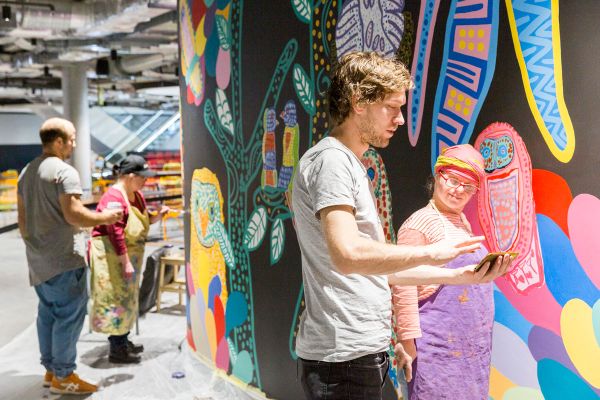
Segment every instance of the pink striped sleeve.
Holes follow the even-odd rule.
[[[418,294],[416,286],[408,286],[392,285],[392,309],[395,321],[394,329],[399,340],[414,339],[422,336],[420,325],[418,306]],[[398,234],[398,244],[413,245],[427,245],[427,238],[419,231],[412,229],[401,229]]]

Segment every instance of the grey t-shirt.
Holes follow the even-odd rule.
[[[42,283],[61,273],[85,266],[85,239],[84,232],[68,223],[65,219],[59,201],[59,194],[83,194],[78,173],[74,168],[57,157],[38,157],[29,163],[21,173],[18,183],[18,192],[23,201],[26,218],[26,226],[27,238],[24,238],[29,269],[30,285],[36,285]]]
[[[356,221],[360,235],[380,242],[384,241],[383,229],[376,209],[375,200],[368,175],[360,160],[346,147],[335,138],[329,136],[307,151],[299,162],[295,179],[292,202],[298,239],[302,255],[302,268],[306,308],[301,317],[296,346],[296,353],[304,359],[340,362],[383,351],[389,347],[391,328],[391,295],[386,276],[350,274],[342,275],[332,263],[317,214],[324,208],[336,205],[347,205],[354,208]]]

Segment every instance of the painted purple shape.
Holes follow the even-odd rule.
[[[543,359],[550,359],[562,364],[563,367],[567,368],[580,378],[585,381],[578,372],[569,357],[564,346],[562,339],[551,331],[535,325],[531,330],[528,339],[528,345],[531,353],[534,358],[538,362]],[[590,388],[600,395],[600,389],[590,386]]]
[[[528,339],[528,345],[532,355],[538,361],[545,358],[551,359],[560,363],[575,372],[576,370],[569,357],[564,346],[561,338],[549,330],[535,325],[531,330]]]

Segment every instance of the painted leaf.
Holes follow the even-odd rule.
[[[245,233],[244,240],[244,245],[251,251],[255,250],[261,243],[264,237],[266,231],[267,215],[266,208],[261,206],[256,209],[252,214]]]
[[[224,50],[229,50],[231,46],[231,37],[228,22],[222,15],[217,15],[216,18],[217,28],[220,46]]]
[[[271,234],[271,249],[270,256],[271,266],[278,262],[282,255],[285,241],[285,230],[283,220],[277,217],[274,222],[272,227]]]
[[[299,64],[294,64],[293,75],[294,87],[301,104],[307,113],[312,116],[316,112],[314,96],[312,88],[309,80],[307,75],[303,69]]]
[[[299,20],[306,23],[310,23],[311,19],[312,9],[309,0],[292,0],[292,6],[293,4],[294,11]]]
[[[223,224],[220,221],[216,221],[213,228],[213,233],[218,242],[225,261],[227,266],[231,269],[235,269],[235,258],[232,246],[228,237],[228,234]]]
[[[232,136],[234,131],[233,121],[230,109],[226,95],[222,89],[217,88],[215,95],[215,99],[217,108],[217,113],[221,124],[226,131]]]

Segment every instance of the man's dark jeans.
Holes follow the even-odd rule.
[[[376,400],[382,398],[382,389],[389,367],[389,360],[386,352],[382,352],[365,356],[345,362],[329,362],[300,359],[302,371],[301,382],[306,398],[310,400],[335,400],[339,399],[348,400],[356,400],[361,399]]]

